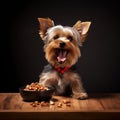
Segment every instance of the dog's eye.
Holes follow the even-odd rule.
[[[56,35],[52,38],[54,38],[54,40],[60,38],[58,37],[60,36]]]
[[[72,36],[68,36],[67,39],[69,39],[71,42],[73,39],[73,37]]]

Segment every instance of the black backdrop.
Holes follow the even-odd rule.
[[[0,39],[1,45],[0,49],[1,55],[1,67],[0,92],[18,92],[19,88],[20,87],[29,83],[33,82],[38,81],[38,77],[47,61],[45,60],[43,50],[43,44],[40,38],[38,33],[39,29],[39,25],[37,19],[39,17],[48,17],[52,18],[55,22],[55,24],[69,25],[70,26],[74,25],[77,20],[86,21],[91,21],[92,23],[86,41],[81,49],[82,56],[76,65],[78,70],[82,77],[85,89],[89,92],[120,92],[120,86],[119,82],[120,78],[119,65],[120,52],[119,48],[120,40],[120,34],[119,30],[120,26],[120,22],[119,7],[117,3],[111,1],[105,2],[100,2],[86,1],[76,0],[72,1],[72,0],[67,1],[63,0],[56,0],[56,2],[52,1],[43,1],[39,0],[27,1],[18,0],[14,1],[2,1],[0,9],[0,35],[1,33]]]

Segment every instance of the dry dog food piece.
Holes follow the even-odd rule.
[[[37,107],[37,105],[41,104],[37,101],[35,101],[30,104],[34,107]]]
[[[58,107],[62,108],[60,107],[62,107],[62,103],[60,101],[57,106]]]
[[[63,102],[64,104],[71,103],[71,101],[69,100],[65,100],[64,98]]]
[[[37,105],[41,104],[37,101],[33,102]]]
[[[31,103],[32,107],[37,107],[37,103],[36,105],[33,101],[33,103]]]
[[[41,104],[41,106],[46,107],[50,106],[49,105],[49,103],[48,102],[42,101]]]
[[[67,105],[65,106],[69,106],[70,108],[71,104],[71,101],[69,100],[65,100],[64,98],[63,103]]]
[[[37,106],[34,102],[32,105],[33,107],[37,107]]]
[[[43,107],[48,107],[49,105],[49,103],[44,101],[40,102],[39,101],[35,101],[30,104],[31,105],[33,106],[31,107],[38,107],[36,106],[41,105]]]
[[[29,90],[27,91],[31,90],[36,91],[48,90],[48,88],[37,82],[34,82],[36,83],[33,83],[26,85],[27,86],[23,89],[25,90]]]
[[[50,102],[50,105],[54,105],[55,103],[55,102],[50,100],[49,104]]]
[[[67,103],[66,106],[70,107],[72,105],[69,103]]]

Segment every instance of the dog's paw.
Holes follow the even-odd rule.
[[[84,100],[82,99],[87,99],[88,98],[88,94],[86,93],[75,93],[77,94],[73,94],[72,97],[77,99]]]

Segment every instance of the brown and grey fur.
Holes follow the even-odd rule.
[[[49,63],[49,65],[45,66],[44,70],[43,71],[40,75],[40,77],[39,82],[44,85],[50,87],[54,87],[55,89],[55,94],[58,95],[69,95],[75,98],[80,99],[84,99],[88,97],[88,96],[83,87],[80,76],[79,75],[76,71],[77,70],[73,69],[74,65],[77,61],[78,59],[81,55],[80,51],[79,46],[81,46],[83,41],[84,41],[91,23],[92,22],[84,22],[78,21],[73,27],[58,25],[55,26],[53,21],[49,18],[38,18],[38,20],[40,24],[40,36],[44,42],[44,47],[45,57]],[[67,67],[65,66],[70,67],[70,69],[62,74],[55,70],[55,68],[59,67],[62,68]],[[59,44],[63,43],[62,44],[64,43],[64,46]]]

